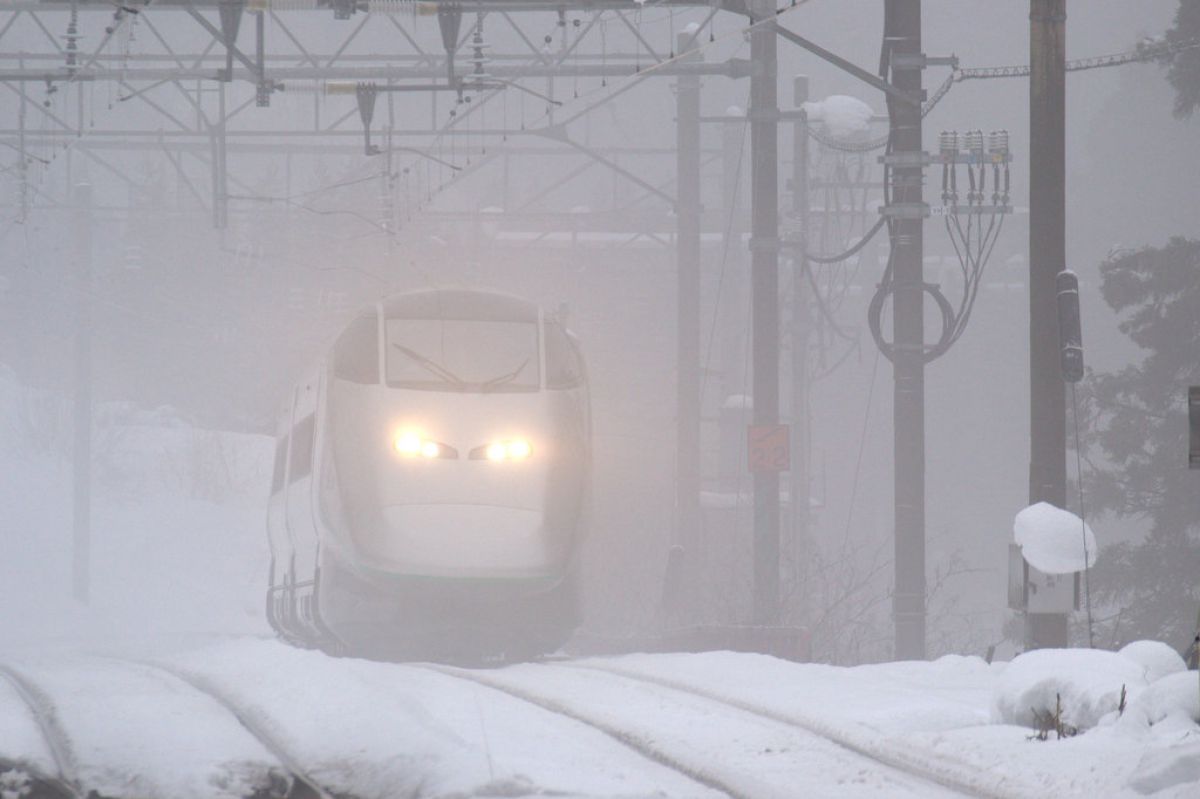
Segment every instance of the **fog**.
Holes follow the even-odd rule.
[[[668,554],[675,541],[676,287],[674,184],[675,76],[529,79],[456,106],[453,93],[379,92],[370,141],[394,152],[366,156],[354,93],[324,94],[316,81],[295,80],[256,108],[253,81],[73,82],[47,94],[46,84],[6,81],[0,96],[0,512],[0,634],[13,643],[168,641],[177,636],[270,634],[262,611],[269,557],[265,523],[276,416],[296,384],[361,308],[395,292],[438,287],[488,288],[519,295],[566,316],[588,363],[592,406],[594,479],[583,565],[583,632],[595,640],[654,635],[670,624],[747,624],[751,618],[753,521],[750,506],[728,507],[751,486],[738,451],[722,450],[720,418],[727,397],[752,394],[749,354],[749,133],[741,123],[702,123],[701,374],[703,528],[689,562],[696,580],[683,610],[663,607]],[[1006,591],[1013,517],[1028,504],[1028,80],[960,81],[925,120],[925,149],[933,150],[942,129],[1011,132],[1013,205],[987,267],[975,312],[961,341],[926,369],[928,655],[1021,649]],[[866,331],[867,307],[886,262],[887,238],[880,235],[861,255],[817,273],[842,338],[825,319],[809,320],[811,526],[798,537],[784,514],[779,623],[811,629],[815,659],[846,664],[890,659],[893,511],[892,370]],[[1174,93],[1158,63],[1137,63],[1067,75],[1067,265],[1080,275],[1085,359],[1097,371],[1115,371],[1141,357],[1099,294],[1099,264],[1110,253],[1196,234],[1197,121],[1173,118]],[[957,55],[963,67],[1025,64],[1029,56],[1027,4],[964,0],[926,0],[923,51],[932,56]],[[814,249],[840,253],[875,222],[883,171],[874,154],[840,154],[811,143],[814,181],[856,180],[860,187],[811,191]],[[1170,27],[1175,0],[1092,0],[1069,7],[1067,58],[1122,52]],[[883,5],[872,0],[812,0],[782,17],[780,23],[874,73],[879,59]],[[92,410],[89,588],[86,603],[73,596],[73,417],[80,319],[86,319]],[[328,11],[278,13],[309,52],[333,54],[360,22],[346,55],[413,51],[382,13],[335,22]],[[583,53],[648,54],[630,27],[663,55],[689,23],[704,23],[708,8],[670,11],[650,3],[623,23],[612,16],[580,45]],[[881,94],[809,53],[779,40],[779,106],[792,109],[792,78],[807,75],[810,99],[854,95],[873,109],[872,136],[887,132]],[[185,13],[154,8],[121,26],[108,53],[199,53],[211,38]],[[491,53],[524,54],[579,28],[541,13],[517,15],[522,32],[495,16],[483,28]],[[57,47],[27,14],[0,33],[0,69],[50,63]],[[197,115],[215,119],[220,102],[235,115],[228,145],[227,225],[214,226],[212,143]],[[925,278],[958,297],[958,261],[937,217],[925,222]],[[706,63],[749,57],[743,19],[721,12],[698,39]],[[748,104],[748,78],[703,77],[700,114],[717,118]],[[423,50],[442,54],[436,17],[402,12],[395,17]],[[791,209],[793,122],[780,122],[780,209]],[[80,11],[81,51],[91,54],[113,14],[109,9]],[[1139,526],[1110,516],[1092,522],[1101,547],[1140,536]],[[288,67],[309,63],[268,17],[268,47]],[[557,139],[552,125],[568,120],[569,137],[604,156],[599,162]],[[789,409],[793,388],[786,328],[781,408]],[[52,37],[66,30],[68,11],[39,11]],[[781,257],[781,305],[788,318],[790,261]],[[254,21],[247,15],[238,41],[252,53]],[[923,82],[932,92],[948,72],[931,65]],[[938,193],[931,167],[925,199]]]

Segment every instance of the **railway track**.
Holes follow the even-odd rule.
[[[226,694],[205,678],[182,669],[154,662],[105,657],[94,659],[143,676],[150,675],[181,685],[186,692],[203,695],[205,702],[217,705],[228,715],[277,762],[253,787],[248,795],[256,799],[346,799],[320,786],[253,713],[241,707]],[[0,674],[12,687],[30,711],[53,762],[56,774],[44,774],[34,763],[0,761],[0,774],[29,775],[22,785],[18,782],[13,795],[33,799],[85,799],[106,795],[89,782],[75,753],[73,743],[50,691],[37,683],[23,671],[0,663]]]
[[[489,672],[435,664],[420,664],[414,666],[487,687],[556,714],[566,717],[598,730],[645,757],[704,786],[733,797],[750,796],[738,788],[727,784],[721,777],[710,770],[691,764],[636,734],[620,727],[598,719],[593,715],[563,703],[507,683],[503,680],[491,676]],[[768,797],[768,792],[754,795]]]
[[[773,709],[681,681],[607,664],[564,661],[551,667],[594,671],[707,699],[744,712],[810,732],[832,742],[849,751],[878,763],[963,794],[984,799],[1025,799],[1039,792],[1032,785],[1017,785],[1008,777],[992,777],[965,763],[942,754],[895,743],[880,736],[867,736],[844,725],[813,717]]]
[[[637,673],[569,662],[520,667],[527,670],[520,678],[507,670],[488,672],[424,663],[420,667],[485,686],[597,729],[649,759],[674,770],[707,787],[731,797],[761,799],[815,794],[792,781],[795,767],[772,774],[766,763],[773,749],[756,747],[743,767],[693,746],[697,726],[707,724],[720,728],[714,739],[728,738],[732,745],[763,741],[781,741],[774,753],[787,761],[798,748],[813,759],[815,772],[843,771],[847,776],[847,792],[853,791],[854,773],[868,771],[877,787],[859,786],[863,793],[889,796],[912,795],[916,796],[953,795],[1008,799],[1021,794],[988,790],[987,786],[934,769],[923,769],[901,759],[884,757],[869,747],[857,746],[815,724],[805,725],[797,719],[667,681],[650,680]],[[591,673],[619,681],[618,688],[635,708],[647,708],[647,696],[664,700],[659,712],[670,718],[672,705],[683,707],[694,723],[682,739],[671,741],[670,731],[644,727],[637,719],[617,720],[612,717],[620,703],[591,699],[595,686],[579,685],[556,691],[543,687],[555,681],[542,679],[533,671]],[[863,769],[864,759],[871,765]]]
[[[85,794],[80,785],[71,744],[59,719],[53,703],[47,694],[21,672],[9,666],[0,664],[0,674],[11,686],[27,707],[37,726],[53,762],[56,773],[52,775],[43,774],[37,766],[28,762],[14,763],[0,762],[0,773],[14,774],[19,771],[27,774],[29,779],[23,789],[27,796],[51,799],[67,798],[72,799],[83,799]]]
[[[782,708],[731,689],[619,662],[562,660],[492,669],[473,669],[439,664],[369,665],[344,671],[350,681],[363,680],[347,707],[377,708],[372,690],[396,694],[399,708],[419,697],[446,696],[427,707],[454,716],[460,690],[439,681],[442,676],[504,694],[529,707],[523,729],[542,730],[548,712],[602,734],[638,756],[627,761],[636,768],[664,768],[681,778],[671,795],[720,795],[751,799],[789,799],[798,795],[829,795],[834,785],[838,796],[965,796],[1005,799],[1038,795],[1034,787],[980,770],[978,766],[877,733],[863,725]],[[12,685],[11,706],[26,705],[35,727],[25,724],[29,742],[39,733],[44,743],[26,753],[0,752],[0,792],[16,780],[22,799],[83,799],[94,795],[169,796],[173,793],[153,776],[107,791],[100,773],[113,757],[132,775],[140,772],[125,743],[97,747],[97,736],[131,734],[136,748],[142,745],[142,730],[156,753],[180,749],[170,724],[156,732],[164,717],[196,719],[207,738],[200,751],[215,768],[236,761],[252,764],[233,795],[265,799],[348,799],[353,795],[377,795],[363,784],[325,784],[313,774],[337,774],[352,760],[329,759],[324,743],[314,748],[291,728],[307,722],[282,704],[288,694],[248,692],[236,668],[212,669],[200,664],[92,657],[50,667],[45,673],[0,664],[0,679]],[[303,673],[317,685],[343,673],[322,660]],[[392,750],[386,746],[360,762],[366,765],[387,762]],[[124,702],[112,703],[109,693],[161,711],[129,709]],[[419,681],[408,669],[441,675]],[[563,735],[574,735],[568,722],[558,722]],[[119,718],[105,716],[110,706]]]
[[[210,698],[233,716],[242,727],[279,761],[290,777],[291,782],[285,795],[287,799],[340,799],[336,794],[324,788],[308,774],[304,766],[270,732],[254,713],[240,707],[236,701],[205,677],[176,667],[154,662],[136,661],[139,665],[160,671],[171,676]]]

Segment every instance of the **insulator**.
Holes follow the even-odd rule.
[[[984,150],[984,138],[981,130],[967,131],[963,137],[963,149],[973,154],[981,155]]]
[[[942,131],[939,136],[939,148],[942,155],[952,155],[958,150],[958,135],[957,131]]]
[[[1008,153],[1009,149],[1009,135],[1007,130],[997,130],[989,133],[988,138],[988,153],[995,155],[1004,155]]]

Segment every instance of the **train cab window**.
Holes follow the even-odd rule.
[[[333,362],[333,374],[337,378],[355,383],[371,385],[379,384],[378,323],[376,313],[373,311],[355,318],[337,340],[334,347]]]
[[[388,386],[425,390],[490,393],[527,392],[540,390],[537,320],[389,318],[386,322],[387,337],[386,364]]]
[[[279,492],[283,488],[285,477],[285,470],[287,459],[288,438],[285,436],[277,440],[274,461],[271,488],[271,494],[273,495]]]
[[[563,389],[575,387],[581,382],[583,374],[582,363],[576,346],[559,323],[547,319],[545,326],[545,343],[547,382],[547,387],[551,389]]]
[[[313,453],[315,416],[310,414],[295,425],[291,433],[292,443],[289,476],[291,483],[311,474],[312,469],[312,459]]]

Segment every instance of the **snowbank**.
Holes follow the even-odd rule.
[[[1168,675],[1188,670],[1186,664],[1181,656],[1167,644],[1157,641],[1144,640],[1132,642],[1118,651],[1120,655],[1140,664],[1144,668],[1146,681],[1152,683]]]
[[[1161,750],[1150,750],[1144,755],[1128,785],[1140,794],[1162,797],[1195,797],[1200,781],[1200,741],[1189,741]]]
[[[90,640],[102,642],[122,637],[184,632],[265,633],[262,600],[268,556],[264,527],[265,497],[270,477],[273,443],[269,437],[195,428],[171,409],[143,410],[124,402],[97,403],[94,411],[89,599],[83,604],[73,598],[72,570],[73,536],[70,402],[63,394],[23,387],[11,371],[0,365],[0,527],[4,528],[4,557],[0,561],[0,604],[11,611],[0,616],[0,637],[6,644]]]
[[[1086,536],[1087,566],[1092,566],[1096,563],[1097,545],[1092,529],[1084,525],[1081,519],[1074,514],[1043,501],[1022,510],[1014,519],[1014,540],[1021,548],[1023,557],[1033,567],[1046,574],[1068,574],[1084,570],[1084,549]]]
[[[1200,722],[1200,678],[1197,673],[1185,670],[1164,676],[1151,684],[1132,699],[1121,719],[1122,725],[1138,724],[1153,726],[1167,721]]]
[[[992,722],[1036,728],[1035,714],[1055,713],[1056,700],[1061,701],[1063,722],[1080,730],[1092,728],[1106,715],[1118,709],[1123,685],[1130,697],[1147,686],[1144,668],[1136,661],[1111,652],[1081,649],[1067,650],[1047,649],[1028,652],[1014,659],[1003,672],[994,689],[992,701]]]

